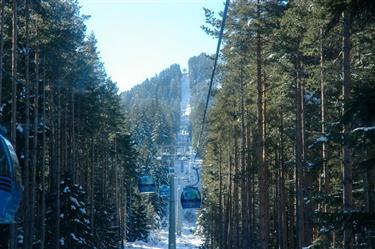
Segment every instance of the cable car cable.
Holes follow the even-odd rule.
[[[200,180],[198,169],[199,168],[194,168],[194,169],[196,172],[197,177],[197,181],[193,184],[186,185],[189,186],[193,187],[198,185]]]
[[[208,92],[207,96],[206,101],[203,118],[201,129],[198,139],[197,146],[197,150],[199,149],[201,138],[203,134],[204,127],[206,119],[207,111],[210,97],[212,89],[213,82],[216,70],[218,60],[220,52],[221,43],[226,21],[230,0],[226,0],[221,27],[219,35],[219,37],[216,52],[214,64],[211,76]]]

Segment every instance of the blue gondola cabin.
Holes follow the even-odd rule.
[[[156,190],[156,185],[153,177],[151,176],[143,176],[139,178],[138,183],[139,192],[142,193],[154,193]]]
[[[183,209],[196,208],[200,208],[201,206],[201,195],[199,189],[196,187],[194,187],[188,186],[184,188],[181,194],[181,204],[183,208]]]
[[[160,196],[163,197],[168,197],[169,195],[169,186],[167,185],[162,185],[159,190]]]
[[[0,135],[0,224],[8,224],[14,222],[14,218],[20,203],[21,191],[21,174],[18,159],[16,154],[9,140],[7,140],[4,136]]]

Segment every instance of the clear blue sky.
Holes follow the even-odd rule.
[[[98,49],[108,74],[118,85],[120,91],[126,90],[148,78],[153,76],[174,63],[180,64],[181,68],[187,68],[187,62],[189,58],[202,52],[214,53],[216,48],[217,40],[205,34],[200,27],[205,21],[203,7],[209,8],[217,13],[223,10],[223,0],[79,0],[82,14],[92,16],[86,23],[88,27],[88,32],[94,32],[98,41]]]

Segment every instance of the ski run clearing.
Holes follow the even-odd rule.
[[[188,147],[190,152],[187,155],[188,158],[184,157],[176,161],[174,170],[175,174],[176,194],[176,199],[179,203],[180,190],[186,185],[184,179],[193,179],[194,182],[196,177],[194,170],[191,169],[192,165],[201,165],[202,161],[194,157],[194,153],[191,148],[191,140],[185,137],[189,137],[189,133],[183,128],[188,126],[190,122],[189,117],[191,111],[190,102],[190,97],[189,80],[187,75],[184,75],[182,79],[181,92],[181,112],[182,114],[180,122],[181,124],[180,131],[177,138],[177,143],[184,146]],[[177,210],[177,228],[180,223],[181,233],[176,235],[176,249],[198,249],[203,244],[203,240],[200,236],[195,234],[197,230],[196,218],[197,214],[197,210],[181,210],[181,206],[179,204]],[[125,249],[141,248],[146,249],[163,249],[168,248],[168,226],[167,226],[159,230],[152,231],[149,237],[149,241],[147,242],[141,241],[129,242],[125,244]],[[191,217],[188,219],[185,217]]]

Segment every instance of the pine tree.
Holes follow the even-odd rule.
[[[83,187],[77,184],[73,184],[71,177],[67,176],[62,179],[60,190],[61,188],[61,202],[62,204],[60,216],[61,224],[60,230],[61,232],[59,240],[60,246],[62,248],[92,248],[94,244],[94,239],[93,232],[91,229],[90,223],[86,201],[87,198],[86,193],[83,189]]]
[[[143,198],[138,194],[134,194],[130,200],[130,205],[129,207],[132,211],[128,214],[127,221],[127,240],[131,242],[138,240],[140,240],[147,241],[150,230],[147,219],[147,207],[145,206]]]
[[[370,49],[374,45],[367,37],[372,36],[373,18],[368,14],[373,12],[373,4],[361,2],[309,1],[296,1],[282,2],[262,1],[260,20],[257,16],[257,1],[238,1],[231,3],[220,71],[220,87],[212,98],[214,103],[209,115],[208,132],[204,156],[205,171],[203,180],[206,188],[210,190],[208,201],[205,205],[208,218],[212,215],[217,218],[203,219],[207,246],[221,244],[220,248],[232,248],[233,244],[237,247],[235,235],[239,228],[243,232],[249,229],[253,247],[258,246],[288,248],[316,247],[323,248],[344,246],[344,230],[349,231],[354,249],[361,244],[366,247],[372,245],[366,234],[371,234],[369,224],[362,223],[362,217],[372,220],[368,210],[372,191],[367,177],[372,174],[372,167],[364,171],[359,165],[367,164],[368,153],[372,151],[372,146],[362,147],[370,141],[372,124],[359,122],[359,109],[350,109],[350,101],[343,101],[341,70],[344,65],[342,43],[343,25],[342,12],[349,11],[352,23],[350,29],[351,55],[346,58],[351,68],[350,81],[350,95],[362,88],[371,94],[367,84],[371,84],[369,65],[373,61]],[[269,189],[265,192],[269,199],[269,241],[265,243],[261,234],[265,229],[256,229],[262,224],[256,213],[264,211],[256,194],[266,189],[260,185],[262,174],[253,162],[257,151],[259,159],[259,145],[254,140],[262,130],[254,125],[259,119],[259,107],[264,108],[257,101],[256,93],[263,95],[265,106],[265,119],[259,123],[265,126],[265,152],[268,169]],[[350,211],[343,212],[343,189],[341,177],[341,168],[342,126],[351,124],[347,129],[348,147],[350,152],[353,189],[346,191],[352,199]],[[242,174],[248,174],[247,180],[239,186],[248,186],[245,192],[238,196],[235,176],[239,169],[235,166],[244,160],[239,154],[237,139],[232,129],[238,126],[240,141],[246,139],[247,166],[240,168]],[[218,20],[210,11],[206,10],[206,17],[211,28],[204,28],[211,35],[216,36]],[[262,63],[257,63],[257,27],[261,27]],[[257,65],[262,67],[260,73],[264,89],[256,89]],[[237,206],[248,207],[250,215],[233,213]],[[223,205],[225,220],[220,220],[221,212],[215,211],[215,206]],[[247,93],[242,95],[240,74],[245,75],[244,89]],[[223,223],[224,236],[217,229]],[[227,181],[216,185],[224,175]],[[347,110],[343,116],[341,108],[343,104]],[[222,162],[227,164],[222,173]],[[244,120],[247,128],[241,128]],[[359,147],[363,151],[357,155]],[[249,227],[240,225],[248,223]]]

